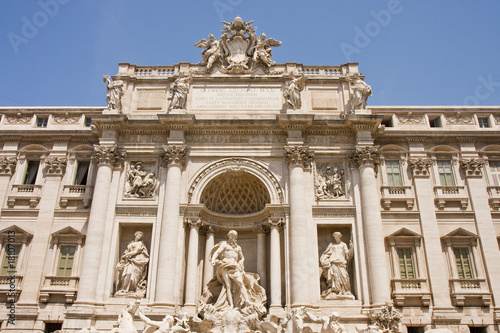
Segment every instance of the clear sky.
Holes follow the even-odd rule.
[[[350,62],[359,62],[359,68],[374,91],[368,105],[500,105],[500,0],[494,0],[266,0],[23,0],[2,0],[0,15],[0,31],[2,70],[0,82],[0,106],[105,106],[105,86],[102,80],[103,74],[116,75],[119,61],[140,65],[171,65],[181,62],[201,62],[201,49],[192,46],[211,32],[219,39],[223,20],[232,21],[238,14],[245,21],[253,20],[258,32],[282,41],[282,46],[273,50],[273,60],[279,63],[295,62],[307,65],[338,65]]]

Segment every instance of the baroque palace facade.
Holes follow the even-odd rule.
[[[189,332],[335,332],[376,331],[414,333],[442,327],[455,332],[499,332],[500,317],[500,107],[366,107],[371,91],[354,62],[338,66],[307,66],[295,63],[275,64],[270,50],[281,42],[256,33],[251,23],[238,18],[226,24],[219,40],[212,35],[196,44],[202,50],[203,62],[151,67],[120,63],[117,75],[105,78],[108,107],[0,107],[0,232],[1,236],[0,317],[2,332]]]

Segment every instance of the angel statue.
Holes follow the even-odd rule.
[[[220,42],[215,38],[213,34],[209,34],[209,40],[202,39],[194,46],[201,48],[206,48],[202,53],[203,60],[202,64],[206,64],[207,70],[210,70],[215,62],[221,57],[221,53]]]
[[[272,55],[271,46],[275,47],[281,45],[281,42],[276,40],[272,38],[266,40],[266,36],[263,32],[260,37],[257,39],[253,54],[253,58],[252,58],[254,62],[261,61],[268,66],[273,66],[276,62],[271,60]]]
[[[109,110],[116,110],[120,111],[122,107],[121,102],[121,97],[123,93],[123,81],[121,80],[111,81],[110,75],[103,75],[103,82],[105,82],[107,86],[106,87],[107,92],[106,97],[106,101]]]
[[[305,83],[305,78],[303,74],[300,76],[295,76],[292,71],[290,74],[290,80],[286,82],[286,85],[284,89],[283,94],[289,108],[294,109],[301,109],[301,99],[300,92],[304,89]]]
[[[362,109],[366,109],[367,101],[368,97],[373,95],[372,94],[371,86],[362,80],[359,73],[354,73],[352,76],[347,78],[353,91],[351,98],[351,110]]]

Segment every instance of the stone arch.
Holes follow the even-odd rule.
[[[280,185],[278,179],[274,173],[270,171],[268,166],[260,162],[245,158],[227,158],[210,163],[199,171],[194,177],[189,188],[188,195],[188,203],[193,204],[200,204],[203,191],[211,181],[229,171],[237,172],[244,172],[258,179],[267,191],[269,195],[270,204],[275,204],[279,205],[284,203],[284,197],[283,190]]]
[[[439,153],[454,154],[458,154],[459,152],[456,148],[448,145],[438,145],[434,147],[432,147],[429,151],[432,153]]]

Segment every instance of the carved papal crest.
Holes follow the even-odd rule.
[[[252,26],[253,21],[245,22],[240,17],[236,17],[233,22],[227,22],[223,21],[224,27],[220,40],[215,39],[214,35],[209,34],[209,40],[202,39],[194,46],[206,49],[202,51],[203,63],[206,67],[205,73],[209,73],[216,63],[222,72],[231,73],[250,73],[260,67],[267,73],[269,72],[269,67],[276,63],[271,60],[272,56],[271,47],[281,46],[281,42],[270,38],[266,39],[266,35],[262,34],[257,38],[256,31]]]

